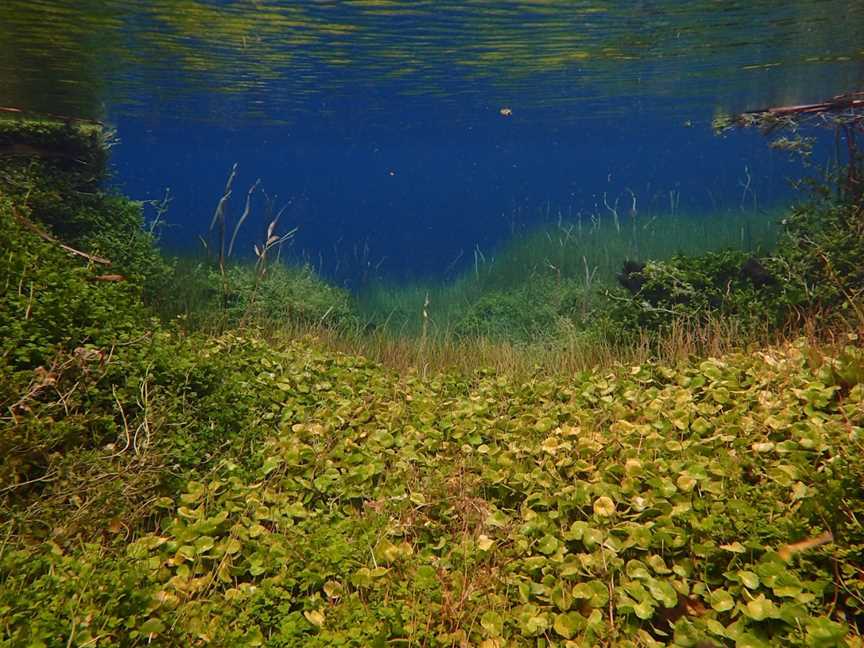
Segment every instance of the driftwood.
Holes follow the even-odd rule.
[[[735,115],[724,115],[716,118],[713,122],[713,127],[716,132],[722,132],[737,127],[756,127],[764,134],[769,135],[778,130],[786,130],[795,133],[803,127],[822,127],[835,129],[838,134],[842,131],[847,140],[853,140],[856,133],[864,133],[864,92],[854,92],[835,96],[820,103],[779,106],[743,112]]]
[[[775,131],[784,130],[792,133],[793,138],[781,137],[772,142],[772,147],[808,156],[816,139],[804,137],[799,133],[805,128],[828,128],[834,131],[836,157],[839,163],[842,157],[842,144],[845,143],[845,179],[839,188],[848,199],[859,203],[864,197],[864,152],[859,141],[864,135],[864,90],[838,95],[819,103],[782,106],[744,112],[737,115],[717,117],[713,123],[715,131],[720,132],[736,127],[756,127],[765,135],[772,135]]]
[[[111,266],[111,261],[105,258],[83,252],[63,243],[48,233],[31,221],[22,215],[13,206],[12,211],[13,217],[23,226],[44,240],[58,246],[70,254],[84,258],[93,263],[106,266]]]
[[[756,126],[769,131],[779,126],[799,125],[810,121],[812,117],[824,116],[824,125],[831,127],[841,124],[851,124],[860,128],[864,122],[864,92],[854,92],[835,96],[827,100],[818,103],[771,107],[757,110],[746,111],[736,115],[719,117],[714,122],[715,129],[723,130],[736,126]]]
[[[854,92],[835,96],[828,100],[819,103],[777,107],[742,113],[744,115],[762,114],[766,113],[778,116],[829,113],[860,109],[864,109],[864,92]]]

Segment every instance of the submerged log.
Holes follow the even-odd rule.
[[[857,128],[864,126],[864,91],[841,94],[817,103],[779,106],[747,111],[734,115],[726,115],[716,118],[713,123],[715,130],[722,131],[736,126],[745,127],[755,126],[768,133],[778,127],[802,122],[821,116],[825,117],[824,126],[850,125]]]
[[[835,96],[828,100],[818,103],[775,107],[752,111],[748,111],[742,114],[747,115],[762,114],[767,113],[777,115],[814,114],[818,113],[842,111],[852,109],[864,109],[864,92],[855,92]]]

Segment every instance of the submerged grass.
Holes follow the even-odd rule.
[[[363,326],[331,327],[299,322],[285,322],[276,327],[265,322],[250,322],[246,330],[248,334],[265,339],[279,349],[297,340],[306,340],[322,349],[367,359],[400,374],[414,373],[426,377],[446,373],[471,375],[480,370],[520,381],[540,376],[568,377],[587,371],[611,370],[624,365],[658,362],[672,367],[685,365],[693,359],[786,344],[802,339],[829,352],[842,347],[846,336],[858,333],[858,328],[823,311],[813,310],[802,314],[780,329],[767,321],[760,327],[749,326],[745,329],[735,318],[717,316],[698,322],[676,318],[663,333],[640,332],[623,340],[614,340],[601,335],[587,334],[570,325],[563,325],[554,339],[545,338],[529,342],[433,333],[424,337],[395,334],[385,328],[371,329]]]
[[[366,319],[401,335],[420,335],[424,328],[424,309],[426,330],[443,335],[470,333],[472,308],[482,300],[522,292],[522,298],[534,302],[536,309],[546,307],[553,313],[565,307],[576,313],[588,313],[594,303],[597,288],[613,286],[625,260],[667,259],[677,254],[693,255],[724,249],[735,249],[758,255],[768,253],[776,243],[782,211],[738,212],[688,216],[661,214],[629,217],[622,222],[606,218],[588,218],[541,227],[506,243],[499,250],[483,252],[478,249],[472,253],[472,262],[453,283],[388,284],[375,282],[358,293],[358,308]],[[503,331],[503,337],[517,338],[544,337],[544,331],[535,329],[538,322],[520,322],[521,330]],[[562,295],[570,302],[565,305],[560,304]]]
[[[623,361],[640,362],[651,358],[673,363],[694,355],[714,354],[741,348],[743,339],[752,344],[768,344],[795,337],[805,328],[802,321],[782,331],[766,322],[745,332],[736,320],[714,315],[706,321],[675,319],[663,334],[635,330],[625,341],[606,334],[598,324],[608,306],[600,293],[614,286],[622,264],[639,250],[649,258],[733,248],[761,255],[775,246],[780,215],[766,212],[746,213],[740,211],[697,218],[658,216],[616,227],[615,222],[596,219],[570,225],[562,222],[506,244],[496,255],[485,257],[451,284],[373,286],[352,299],[347,293],[327,286],[307,265],[298,269],[275,263],[266,274],[264,295],[252,313],[247,307],[251,268],[237,261],[228,269],[229,308],[220,307],[221,285],[204,259],[177,258],[174,286],[167,291],[171,299],[160,308],[163,315],[183,315],[186,326],[216,332],[242,324],[278,343],[310,336],[333,350],[364,356],[400,371],[414,369],[426,373],[453,369],[471,372],[476,366],[523,377],[538,371],[565,374]]]

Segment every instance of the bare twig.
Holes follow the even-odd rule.
[[[214,229],[218,224],[218,246],[219,254],[218,261],[221,270],[224,266],[225,246],[225,232],[226,228],[225,221],[225,211],[229,200],[232,194],[232,188],[234,180],[236,176],[238,166],[236,162],[233,166],[228,178],[223,195],[219,202],[212,218],[209,230],[211,236]]]
[[[116,392],[116,388],[112,386],[112,394],[120,412],[123,423],[126,440],[125,446],[121,450],[103,458],[108,459],[116,457],[124,453],[129,448],[132,443],[132,439],[127,418],[125,412]]]
[[[168,211],[169,205],[172,200],[170,193],[170,188],[166,188],[164,197],[160,199],[147,201],[145,203],[153,207],[156,213],[154,217],[147,227],[148,232],[153,236],[157,236],[157,231],[165,222],[164,216]]]
[[[606,209],[612,214],[615,227],[616,231],[620,232],[620,223],[618,211],[618,205],[620,197],[616,198],[613,207],[608,203],[606,191],[603,194],[603,203]]]
[[[54,476],[58,473],[56,470],[40,477],[23,482],[18,483],[10,485],[0,489],[0,493],[3,493],[9,491],[28,485],[35,483],[53,481]]]
[[[14,218],[23,226],[47,242],[57,245],[64,250],[72,254],[86,259],[91,262],[102,265],[111,265],[111,261],[103,257],[92,255],[68,246],[46,232],[34,223],[25,217],[14,207],[12,207],[12,213]]]
[[[240,228],[248,217],[251,210],[251,198],[253,193],[260,184],[261,181],[259,177],[248,191],[244,210],[233,231],[231,239],[229,244],[227,256],[230,257],[233,251],[234,244]]]

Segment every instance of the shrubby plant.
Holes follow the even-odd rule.
[[[231,266],[227,272],[228,296],[227,314],[232,321],[260,321],[276,323],[293,321],[308,325],[347,326],[354,325],[357,320],[348,291],[330,285],[317,276],[310,266],[291,267],[281,263],[275,263],[267,268],[266,274],[259,278],[252,267],[240,264]]]
[[[614,336],[625,338],[639,332],[668,330],[675,322],[682,321],[698,326],[715,317],[733,318],[746,329],[756,326],[762,331],[766,326],[782,324],[783,310],[779,304],[780,290],[773,281],[765,285],[758,285],[741,270],[752,257],[740,251],[726,250],[696,257],[676,256],[666,261],[650,261],[636,266],[621,277],[622,283],[629,283],[629,290],[606,291],[607,303],[605,310],[607,330]]]
[[[837,322],[851,322],[856,327],[864,326],[862,303],[864,273],[858,260],[864,256],[864,221],[861,207],[816,194],[810,202],[792,208],[783,221],[777,251],[758,260],[741,252],[730,250],[696,256],[676,256],[669,260],[649,261],[620,279],[630,290],[606,291],[611,306],[607,309],[607,326],[611,334],[624,337],[636,331],[662,331],[679,319],[698,325],[709,317],[731,318],[745,330],[779,330],[810,312],[833,313]],[[756,280],[748,274],[748,264],[755,264],[760,276]]]
[[[818,193],[810,203],[793,208],[784,221],[784,233],[780,241],[776,264],[782,277],[788,303],[851,310],[859,325],[864,326],[864,316],[860,310],[864,291],[864,271],[861,261],[864,250],[864,204],[839,202]]]

